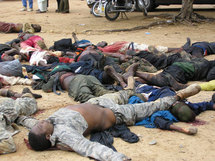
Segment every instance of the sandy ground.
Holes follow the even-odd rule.
[[[143,18],[142,13],[127,13],[128,20],[120,18],[113,22],[110,22],[104,18],[96,18],[90,14],[85,1],[74,0],[70,1],[70,14],[59,14],[55,13],[56,5],[56,1],[51,1],[47,13],[41,14],[37,14],[35,12],[20,12],[19,10],[22,6],[21,1],[0,1],[0,21],[19,23],[38,23],[42,25],[42,32],[38,34],[43,37],[48,46],[52,45],[54,41],[64,38],[71,38],[71,34],[74,30],[80,39],[87,39],[94,43],[104,40],[109,43],[122,40],[155,45],[162,45],[172,47],[180,47],[186,41],[186,37],[190,37],[192,42],[199,41],[215,41],[215,32],[214,23],[200,24],[193,26],[174,25],[168,26],[159,26],[148,29],[130,32],[107,33],[94,31],[97,30],[127,28],[143,25],[147,25],[153,21],[160,20],[157,17],[150,19]],[[130,157],[135,161],[162,161],[166,160],[171,161],[214,161],[215,156],[214,152],[215,148],[215,134],[214,130],[215,124],[215,111],[207,111],[198,116],[198,119],[206,121],[205,125],[198,126],[198,134],[195,136],[189,136],[176,132],[164,131],[157,129],[149,129],[142,127],[130,127],[132,131],[140,136],[140,141],[134,144],[130,144],[125,142],[120,139],[114,139],[114,145],[118,151],[125,154]],[[61,151],[53,151],[37,152],[27,149],[22,138],[27,138],[27,130],[20,126],[21,132],[13,137],[17,146],[17,153],[0,156],[0,161],[25,161],[29,160],[34,161],[39,161],[43,160],[50,161],[57,161],[76,160],[80,161],[89,159],[80,156],[74,153]],[[63,92],[59,97],[53,93],[47,94],[39,90],[34,92],[42,94],[43,98],[38,100],[38,104],[39,108],[45,111],[35,116],[39,119],[44,119],[58,109],[67,105],[76,103]],[[215,17],[215,5],[209,6],[195,6],[197,12],[203,15]],[[204,101],[209,101],[214,91],[205,92],[201,91],[200,93],[188,99],[193,102]],[[154,12],[149,13],[149,15],[156,15],[162,13],[166,13],[177,14],[179,6],[170,7],[160,7]],[[0,44],[17,37],[17,34],[6,34],[0,33]],[[10,88],[21,93],[23,86],[14,86]],[[183,127],[188,127],[193,125],[185,123],[177,123]],[[157,145],[148,145],[152,140],[156,140]],[[34,10],[37,10],[37,2],[34,0]],[[215,58],[213,55],[206,58],[211,60]],[[86,30],[94,30],[87,33]]]

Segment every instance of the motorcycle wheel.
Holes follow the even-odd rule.
[[[147,16],[148,13],[147,12],[146,5],[144,0],[137,0],[137,4],[139,5],[137,5],[139,9],[141,9],[143,12],[144,16]]]
[[[96,17],[100,17],[104,16],[104,10],[105,8],[103,3],[101,6],[99,1],[97,1],[93,6],[92,10],[92,14]],[[103,8],[100,8],[101,7]]]
[[[111,21],[112,21],[116,20],[119,16],[120,12],[109,12],[113,9],[114,5],[113,6],[112,1],[110,1],[106,4],[105,11],[105,15],[106,19],[110,20]]]

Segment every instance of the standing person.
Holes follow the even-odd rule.
[[[60,0],[60,4],[58,10],[58,12],[65,13],[69,13],[69,0]]]
[[[27,0],[22,0],[23,8],[19,11],[25,11],[32,12],[33,10],[33,0],[28,0],[29,4],[29,8],[27,11]]]
[[[39,8],[37,11],[37,13],[46,13],[47,9],[47,0],[37,0],[38,4],[38,8]]]
[[[59,12],[60,4],[61,0],[57,0],[57,8],[55,12]]]

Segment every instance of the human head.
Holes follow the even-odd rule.
[[[40,32],[41,30],[41,26],[38,24],[31,24],[32,28],[33,27],[35,32]]]
[[[47,64],[51,64],[55,62],[59,63],[57,62],[59,62],[59,58],[53,55],[47,55],[44,57],[47,61]]]
[[[187,122],[191,122],[195,120],[196,114],[190,109],[188,105],[187,105],[183,102],[176,102],[172,107],[170,110],[173,115],[180,121]]]
[[[51,147],[51,143],[49,139],[50,139],[52,132],[53,134],[53,128],[54,130],[53,124],[52,124],[47,120],[44,120],[40,121],[33,127],[29,133],[28,137],[29,143],[32,149],[36,150],[37,151],[42,151],[47,149]]]
[[[102,41],[100,42],[95,46],[99,47],[103,47],[102,48],[108,45],[108,43],[106,41]]]

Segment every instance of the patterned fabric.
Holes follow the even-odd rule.
[[[103,161],[109,160],[116,161],[120,160],[120,161],[126,158],[123,154],[115,152],[111,149],[107,147],[96,142],[92,142],[87,139],[83,136],[84,131],[87,129],[88,125],[86,121],[80,113],[69,109],[64,108],[59,110],[49,117],[48,120],[49,120],[53,123],[54,127],[54,131],[52,135],[51,136],[50,140],[53,146],[57,143],[62,143],[67,145],[73,149],[74,151],[83,156],[86,156],[94,158]]]
[[[176,98],[174,96],[166,97],[157,100],[153,102],[149,102],[134,104],[126,104],[129,102],[127,102],[129,98],[133,93],[133,91],[129,90],[124,90],[116,93],[107,94],[99,97],[90,99],[88,103],[96,104],[104,107],[109,108],[113,111],[116,117],[116,124],[120,124],[125,123],[128,125],[133,125],[138,121],[150,116],[155,112],[161,110],[165,110],[169,108],[172,104],[176,102]]]
[[[52,115],[48,118],[54,126],[54,130],[50,139],[53,146],[59,143],[67,145],[80,155],[85,156],[91,157],[100,160],[109,160],[116,161],[129,159],[124,155],[120,153],[116,152],[109,148],[96,142],[92,142],[85,138],[83,134],[89,126],[86,121],[80,113],[66,108],[64,108],[59,110]],[[133,105],[127,105],[128,99],[134,92],[131,90],[127,90],[125,91],[121,91],[116,93],[106,94],[102,96],[93,98],[88,101],[88,103],[97,104],[104,107],[110,108],[114,113],[116,117],[116,124],[126,123],[128,125],[134,125],[135,122],[149,116],[156,111],[168,109],[176,100],[174,97],[166,97],[159,100],[155,102],[142,103]]]
[[[0,154],[4,154],[14,152],[16,151],[16,147],[14,142],[12,138],[12,136],[19,132],[18,127],[13,124],[12,123],[17,119],[19,115],[26,115],[28,116],[34,113],[37,109],[37,104],[34,98],[26,97],[22,97],[24,98],[19,98],[15,100],[14,100],[10,98],[0,98]]]
[[[16,24],[12,23],[10,23],[0,22],[0,32],[8,33],[13,32],[14,27],[15,29]]]

